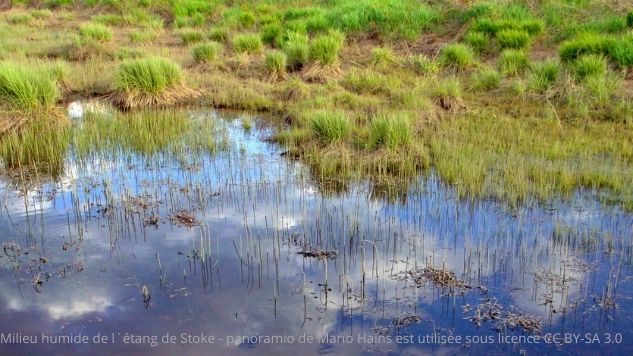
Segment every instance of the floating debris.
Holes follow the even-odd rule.
[[[144,285],[141,290],[141,293],[143,297],[143,303],[144,303],[146,310],[149,306],[149,305],[151,298],[151,294],[149,288],[145,285]]]
[[[507,330],[521,330],[530,333],[541,333],[541,319],[535,316],[511,310],[505,312],[503,307],[496,298],[487,298],[474,308],[468,304],[463,306],[463,311],[466,313],[473,311],[472,315],[465,318],[479,326],[488,321],[497,321],[493,328],[496,332],[503,332]]]
[[[541,332],[541,320],[536,316],[518,313],[507,312],[496,325],[495,329],[500,332],[507,329],[512,330],[520,329],[521,330],[529,333],[533,333],[537,334]]]
[[[454,272],[450,271],[445,268],[437,268],[430,266],[422,268],[414,269],[402,272],[396,277],[399,280],[411,280],[419,287],[425,286],[429,283],[442,288],[448,288],[452,290],[459,289],[470,289],[472,287],[464,281],[457,278]]]
[[[159,217],[157,215],[153,214],[151,215],[145,219],[144,220],[144,226],[157,226],[159,221]]]
[[[407,315],[405,316],[401,316],[397,318],[392,321],[392,324],[397,327],[405,327],[410,325],[419,323],[421,320],[420,316],[414,315]]]
[[[182,226],[191,227],[199,225],[199,221],[196,218],[194,214],[188,211],[184,210],[180,210],[169,217],[169,219],[171,222]]]
[[[331,251],[314,248],[309,247],[309,248],[303,250],[297,253],[304,256],[305,257],[315,258],[319,258],[336,259],[338,256],[338,252],[335,250],[329,250]]]

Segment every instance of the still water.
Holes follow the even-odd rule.
[[[226,148],[210,154],[99,154],[78,158],[70,147],[61,176],[26,183],[22,174],[3,175],[0,187],[0,343],[1,354],[66,354],[70,352],[182,354],[385,354],[591,354],[604,351],[614,354],[633,354],[633,317],[631,256],[633,215],[612,207],[604,207],[579,191],[572,199],[511,209],[499,202],[461,200],[431,173],[416,179],[394,195],[369,182],[318,183],[306,167],[283,156],[284,148],[264,141],[273,131],[257,119],[253,128],[243,129],[240,116],[193,112],[196,119],[215,120],[227,140]]]

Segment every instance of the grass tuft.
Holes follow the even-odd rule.
[[[498,71],[492,68],[484,67],[473,74],[471,88],[478,91],[484,91],[498,88],[500,84],[501,80],[501,76]]]
[[[529,78],[530,86],[534,89],[542,91],[550,89],[558,79],[560,71],[560,63],[555,59],[546,59],[546,60],[535,63],[531,66],[530,70],[530,74]]]
[[[341,39],[333,35],[321,35],[312,40],[309,47],[308,56],[310,60],[314,61],[323,66],[331,66],[336,64],[338,60],[338,54],[342,44]]]
[[[312,135],[324,144],[331,144],[341,140],[348,135],[350,128],[350,123],[344,112],[336,111],[319,111],[313,115],[310,121],[310,127]]]
[[[415,55],[407,57],[406,62],[411,69],[418,75],[426,75],[438,73],[439,67],[434,61],[423,55]]]
[[[107,41],[111,40],[112,36],[112,31],[106,26],[102,24],[98,23],[92,23],[88,22],[90,23],[85,23],[80,26],[80,34],[83,38],[87,40],[102,41]]]
[[[586,79],[588,77],[602,77],[606,74],[607,70],[607,59],[600,55],[591,54],[580,56],[575,62],[574,65],[574,72],[577,77],[582,80]]]
[[[202,41],[203,40],[203,36],[202,32],[195,30],[185,30],[187,31],[182,31],[180,34],[181,40],[182,40],[184,44],[190,44]]]
[[[498,62],[500,70],[504,75],[514,75],[519,74],[526,70],[529,65],[529,61],[526,53],[520,50],[510,49],[505,49],[501,54]]]
[[[307,63],[309,54],[309,50],[308,39],[307,35],[291,32],[287,34],[288,38],[284,45],[283,44],[283,49],[287,57],[289,67],[296,70],[301,68]]]
[[[262,52],[263,48],[263,44],[261,39],[258,34],[248,33],[250,34],[240,34],[235,36],[232,41],[232,45],[234,50],[239,53],[258,54]]]
[[[8,62],[4,62],[0,64],[0,100],[11,109],[20,111],[24,113],[32,113],[40,111],[46,111],[53,108],[59,96],[59,93],[56,82],[59,76],[52,67],[29,67],[23,64]]]
[[[401,114],[397,115],[380,115],[375,117],[371,120],[370,127],[369,143],[370,147],[375,148],[385,147],[391,149],[408,146],[411,142],[412,138],[410,123],[410,119],[404,115]]]
[[[187,97],[194,95],[192,91],[183,86],[182,71],[178,65],[167,59],[156,57],[147,57],[149,58],[138,59],[125,62],[120,65],[115,77],[115,86],[118,95],[115,96],[115,104],[127,108],[132,108],[146,106],[161,106],[173,104]]]
[[[281,80],[286,78],[286,74],[287,58],[286,54],[282,52],[277,50],[273,50],[266,53],[264,62],[269,74],[268,80],[273,81]]]
[[[474,63],[474,54],[471,48],[464,44],[456,43],[452,44],[448,44],[443,47],[442,48],[439,53],[439,62],[445,66],[453,67],[458,69],[462,69],[468,67]]]
[[[210,61],[214,59],[222,53],[224,47],[220,43],[216,42],[209,42],[195,45],[192,49],[192,53],[193,57],[196,62],[205,62]]]
[[[527,32],[523,30],[511,29],[508,29],[500,31],[496,34],[496,38],[502,48],[521,49],[527,47],[530,43],[530,36]]]

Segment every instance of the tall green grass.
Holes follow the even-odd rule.
[[[502,48],[520,49],[528,46],[530,42],[530,36],[527,31],[523,30],[511,29],[500,30],[496,35],[496,38]]]
[[[216,42],[207,42],[209,43],[204,43],[196,45],[192,48],[192,54],[195,61],[200,62],[204,62],[209,61],[214,59],[221,54],[224,48],[220,43]]]
[[[202,41],[203,39],[203,34],[201,31],[195,30],[185,30],[187,31],[181,31],[180,36],[184,44],[190,44]]]
[[[333,7],[327,13],[327,18],[333,26],[347,32],[362,32],[369,33],[375,31],[384,36],[397,38],[414,39],[420,35],[422,31],[429,27],[438,16],[435,12],[425,5],[415,0],[343,0],[335,2]]]
[[[514,75],[519,74],[525,71],[529,66],[529,61],[526,53],[520,50],[506,49],[501,54],[498,61],[498,65],[501,72],[505,75]]]
[[[338,54],[342,45],[342,39],[333,35],[322,35],[313,39],[310,44],[308,53],[309,59],[315,61],[324,66],[333,65],[338,61]]]
[[[112,31],[106,26],[102,24],[98,23],[85,23],[81,25],[79,31],[81,36],[85,39],[97,41],[107,41],[111,40],[113,35]]]
[[[574,66],[574,72],[579,79],[584,79],[591,76],[595,76],[602,77],[606,74],[607,70],[607,61],[603,56],[599,55],[592,54],[588,54],[580,57],[575,61]]]
[[[178,65],[167,59],[156,57],[150,57],[148,58],[138,59],[125,62],[120,65],[115,77],[115,89],[122,91],[137,91],[143,93],[157,94],[172,86],[181,84],[182,80],[182,71]]]
[[[24,64],[9,62],[0,63],[0,98],[5,105],[12,109],[30,113],[40,110],[49,110],[54,106],[59,97],[59,92],[56,83],[59,75],[49,67],[30,67]]]
[[[350,130],[350,124],[348,119],[345,114],[345,113],[337,111],[320,111],[313,114],[312,118],[310,120],[310,128],[313,136],[323,143],[330,144],[341,140],[347,136]]]
[[[441,48],[439,55],[439,60],[443,65],[460,69],[466,68],[474,63],[474,54],[471,48],[466,45],[459,43],[454,43],[452,44],[448,44]]]
[[[293,69],[298,69],[307,63],[309,55],[309,51],[308,36],[306,35],[292,32],[287,35],[288,37],[286,41],[283,45],[283,50],[287,57],[288,62],[288,66]]]
[[[380,115],[372,118],[369,128],[370,132],[369,139],[369,145],[373,148],[385,147],[392,149],[399,147],[408,146],[411,142],[412,136],[409,117],[401,114],[396,115]]]
[[[261,39],[258,34],[248,33],[250,34],[240,34],[235,36],[232,41],[232,45],[234,50],[239,53],[258,54],[262,52],[263,48],[263,44]]]
[[[555,59],[547,59],[542,61],[534,63],[530,68],[529,83],[532,88],[538,90],[546,90],[552,87],[558,79],[560,72],[560,63]]]

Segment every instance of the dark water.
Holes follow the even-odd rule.
[[[358,354],[362,353],[443,354],[469,353],[474,354],[591,354],[602,352],[630,355],[633,351],[631,257],[633,216],[612,208],[604,207],[578,193],[574,200],[512,210],[494,201],[461,201],[432,175],[418,179],[395,198],[367,182],[354,183],[335,193],[316,184],[306,168],[279,155],[284,149],[262,141],[271,131],[263,126],[244,132],[236,119],[222,121],[230,142],[227,150],[182,159],[159,154],[149,158],[126,154],[77,161],[69,151],[63,176],[55,181],[44,181],[23,190],[19,178],[3,178],[1,189],[0,242],[0,354],[14,354],[90,352],[104,353],[205,354]],[[196,218],[193,226],[172,217],[181,210]]]

